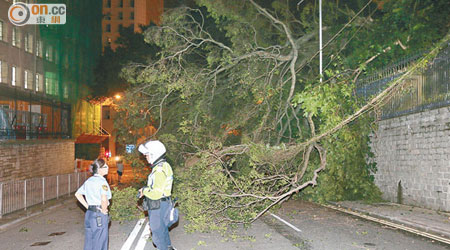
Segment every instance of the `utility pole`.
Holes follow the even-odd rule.
[[[322,82],[322,46],[322,0],[319,0],[319,66],[320,82]]]

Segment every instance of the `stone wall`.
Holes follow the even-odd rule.
[[[375,182],[384,194],[384,199],[395,202],[401,201],[405,204],[418,206],[445,211],[450,211],[450,107],[437,109],[381,121],[380,120],[378,130],[372,137],[372,149],[375,155],[378,170],[375,176]],[[398,187],[401,180],[401,188]]]
[[[75,166],[75,155],[74,140],[33,140],[31,141],[14,141],[0,142],[0,181],[16,180],[53,175],[70,173],[74,172]]]

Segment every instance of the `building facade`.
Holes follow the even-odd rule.
[[[110,46],[113,50],[117,47],[116,40],[120,35],[119,32],[122,27],[128,27],[134,25],[134,32],[142,32],[139,26],[146,26],[151,23],[160,24],[161,18],[160,20],[164,7],[164,0],[103,0],[102,41],[103,47]]]
[[[8,20],[8,9],[16,1],[8,0],[0,0],[0,150],[2,159],[11,159],[0,164],[0,180],[17,179],[25,178],[20,173],[19,169],[30,169],[41,167],[48,164],[39,164],[39,160],[50,159],[48,155],[58,151],[53,150],[43,151],[43,145],[51,145],[59,143],[69,150],[63,150],[64,154],[57,153],[51,157],[53,164],[47,166],[66,172],[73,169],[74,151],[74,137],[91,127],[88,123],[92,114],[89,105],[80,105],[81,98],[88,93],[88,85],[94,78],[94,70],[101,52],[101,25],[102,9],[101,2],[86,0],[41,1],[37,3],[66,3],[66,24],[60,25],[33,25],[15,26]],[[34,160],[20,161],[24,156]],[[35,3],[35,0],[28,0],[20,2]],[[67,165],[71,166],[68,171]]]
[[[83,86],[88,84],[93,78],[94,68],[101,50],[100,36],[101,32],[100,20],[101,14],[101,4],[95,7],[88,1],[64,1],[67,7],[67,22],[63,25],[27,25],[19,27],[10,23],[6,12],[14,1],[0,0],[0,44],[0,105],[2,121],[0,125],[0,139],[72,138],[72,124],[76,117],[72,108],[83,94]],[[83,11],[88,7],[98,11],[96,17],[94,11],[87,16]]]

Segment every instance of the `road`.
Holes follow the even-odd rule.
[[[384,249],[433,250],[450,249],[448,245],[439,244],[430,240],[392,229],[310,203],[297,201],[292,201],[283,205],[282,209],[275,213],[278,218],[268,215],[256,222],[248,229],[241,228],[224,236],[213,233],[186,233],[183,228],[185,221],[181,220],[180,225],[171,231],[172,242],[179,250],[226,249],[272,249],[276,250],[303,249]],[[59,207],[47,210],[38,216],[34,217],[15,225],[0,233],[0,249],[5,250],[32,249],[83,249],[84,234],[83,221],[84,212],[74,200],[69,200]],[[111,222],[110,233],[110,250],[120,250],[131,234],[136,237],[130,240],[130,249],[155,249],[150,241],[146,239],[148,232],[145,227],[146,223],[138,223],[134,221],[120,224],[116,222]],[[135,234],[130,233],[136,228]]]

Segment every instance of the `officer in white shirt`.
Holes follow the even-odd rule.
[[[85,237],[84,250],[108,250],[108,226],[109,222],[108,209],[109,201],[111,198],[111,190],[104,176],[108,174],[109,167],[108,166],[103,159],[96,159],[91,166],[94,175],[84,182],[84,183],[77,191],[75,195],[78,200],[87,210],[85,216]]]

